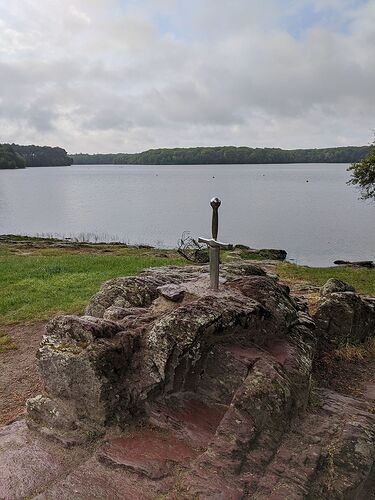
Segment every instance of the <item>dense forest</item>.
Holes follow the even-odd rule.
[[[319,149],[308,149],[286,150],[275,148],[265,148],[233,147],[220,147],[175,148],[171,149],[152,149],[141,153],[129,154],[83,154],[69,155],[75,164],[159,164],[261,164],[284,163],[351,163],[359,161],[368,155],[371,150],[371,146],[353,147],[342,147]]]
[[[15,151],[12,147],[8,145],[4,145],[0,144],[0,169],[16,169],[25,168],[26,164],[25,159]]]
[[[16,168],[48,166],[65,166],[73,164],[136,164],[140,165],[209,164],[261,164],[284,163],[356,163],[369,155],[374,146],[328,148],[324,149],[308,149],[286,150],[275,148],[223,147],[206,147],[162,149],[152,149],[144,152],[132,154],[119,153],[115,154],[81,154],[68,155],[64,149],[58,147],[38,146],[22,146],[14,144],[2,144],[0,148],[0,168]]]
[[[68,156],[72,159],[74,164],[81,164],[79,165],[90,164],[96,165],[103,164],[115,164],[124,163],[119,160],[126,156],[133,156],[131,155],[127,155],[122,153],[110,154],[112,153],[104,154],[94,154],[80,153],[78,154],[72,154]]]
[[[11,148],[25,159],[26,163],[26,167],[60,166],[67,166],[72,164],[73,162],[64,149],[58,147],[40,146],[30,145],[24,146],[13,144],[12,143]]]

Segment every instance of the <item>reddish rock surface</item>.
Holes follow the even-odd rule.
[[[340,395],[330,390],[318,390],[311,396],[311,375],[317,340],[314,323],[301,302],[293,299],[288,289],[256,267],[243,265],[222,268],[226,283],[216,295],[208,291],[206,273],[199,268],[154,270],[134,278],[123,278],[109,281],[91,301],[85,317],[67,316],[57,318],[49,324],[38,354],[45,393],[28,401],[28,428],[23,420],[4,428],[0,433],[0,498],[81,499],[230,499],[369,498],[374,490],[375,439],[374,433],[375,415],[369,412],[368,400]],[[180,303],[160,301],[158,287],[183,283],[185,293]],[[330,295],[326,294],[318,317],[321,325],[326,325],[329,311],[335,313],[342,306],[329,306]],[[372,320],[371,307],[366,306],[364,330]],[[361,339],[364,334],[359,319],[355,326]],[[365,393],[371,399],[373,390],[370,380]],[[350,296],[350,304],[359,304],[362,299]]]
[[[204,402],[193,394],[186,393],[177,397],[173,396],[166,398],[165,400],[154,403],[150,412],[150,422],[156,426],[168,430],[179,438],[187,441],[192,446],[197,449],[204,449],[212,439],[228,407],[224,405]]]
[[[151,479],[160,479],[170,473],[173,466],[177,464],[187,464],[198,452],[182,440],[178,439],[171,433],[163,432],[150,428],[142,428],[134,431],[128,436],[122,436],[118,437],[110,436],[106,438],[105,443],[99,451],[98,455],[101,460],[109,463],[114,466],[119,466],[145,476]]]

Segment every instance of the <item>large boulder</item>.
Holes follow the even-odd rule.
[[[253,249],[244,245],[235,245],[233,253],[239,255],[242,259],[247,260],[245,259],[254,260],[275,260],[284,261],[287,256],[287,251],[280,249]]]
[[[258,251],[259,255],[265,258],[265,259],[274,260],[278,260],[283,261],[285,260],[287,256],[287,252],[285,250],[281,249],[261,249],[259,250]]]
[[[136,339],[122,330],[121,325],[110,321],[92,317],[61,316],[54,319],[47,325],[46,332],[37,355],[39,368],[46,394],[27,401],[27,408],[30,426],[37,427],[46,434],[54,433],[65,442],[76,441],[85,441],[93,436],[103,433],[107,424],[113,419],[126,378],[131,356],[136,347]]]
[[[351,286],[340,280],[336,280],[330,279],[323,287],[321,291],[322,296],[320,300],[314,317],[317,327],[317,335],[319,340],[333,347],[346,344],[364,342],[375,330],[375,300],[371,298],[362,296],[354,292]]]
[[[296,302],[291,298],[287,289],[253,265],[227,266],[223,271],[226,282],[218,293],[211,292],[208,286],[208,278],[204,270],[171,268],[145,273],[136,278],[118,278],[105,284],[89,304],[86,317],[62,316],[50,321],[38,354],[38,362],[45,389],[45,395],[30,400],[27,405],[29,424],[66,442],[81,441],[104,432],[109,425],[126,423],[136,415],[147,417],[148,408],[157,395],[190,391],[207,394],[206,383],[215,392],[211,371],[213,364],[212,353],[221,351],[219,346],[226,346],[227,352],[220,355],[233,360],[225,373],[230,374],[228,382],[223,372],[220,391],[228,404],[235,390],[246,380],[248,368],[244,371],[233,352],[246,357],[246,350],[257,344],[296,375],[292,386],[301,385],[305,390],[295,389],[293,397],[302,400],[294,403],[295,408],[304,407],[308,390],[313,341],[308,334],[303,341],[298,329],[306,329],[306,323]],[[166,286],[180,288],[183,282],[184,292],[177,301],[165,296]],[[256,360],[262,351],[257,350]]]
[[[323,297],[329,295],[333,293],[348,292],[355,292],[355,291],[354,287],[347,283],[339,279],[335,278],[330,278],[321,289],[320,293]]]

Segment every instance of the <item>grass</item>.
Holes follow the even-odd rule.
[[[373,336],[364,343],[355,345],[347,345],[337,348],[333,353],[334,356],[339,359],[346,362],[359,361],[366,359],[375,359],[375,336]]]
[[[0,332],[0,353],[2,353],[6,351],[17,349],[17,347],[12,341],[10,336],[5,333],[1,331]]]
[[[36,244],[30,248],[15,244],[1,244],[0,249],[0,324],[9,324],[21,322],[45,320],[58,313],[81,313],[92,295],[96,293],[103,282],[115,277],[135,274],[147,268],[174,264],[181,265],[185,263],[176,252],[122,247],[107,245],[100,245],[66,248],[55,248]]]
[[[125,245],[97,244],[76,244],[62,248],[54,246],[55,240],[10,236],[0,238],[0,325],[45,320],[58,313],[82,313],[91,295],[96,293],[103,282],[115,277],[136,274],[147,268],[169,265],[185,265],[186,261],[174,251],[129,247]],[[352,284],[359,292],[375,295],[375,271],[366,269],[340,268],[313,268],[303,267],[281,262],[277,269],[281,279],[310,282],[321,286],[331,277],[337,277]],[[228,254],[223,252],[223,262]]]
[[[324,285],[329,278],[338,278],[354,286],[357,292],[370,295],[375,296],[375,269],[345,267],[325,268],[313,268],[295,265],[287,263],[282,263],[277,266],[276,272],[282,280],[305,281],[320,286]]]
[[[251,252],[244,250],[242,250],[239,255],[242,259],[247,260],[262,261],[266,259],[266,257],[256,252]]]

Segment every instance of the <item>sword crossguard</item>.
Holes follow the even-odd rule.
[[[227,244],[228,243],[223,243],[213,239],[208,239],[199,237],[198,240],[198,242],[207,244],[210,248],[217,248],[230,249],[231,245]]]

